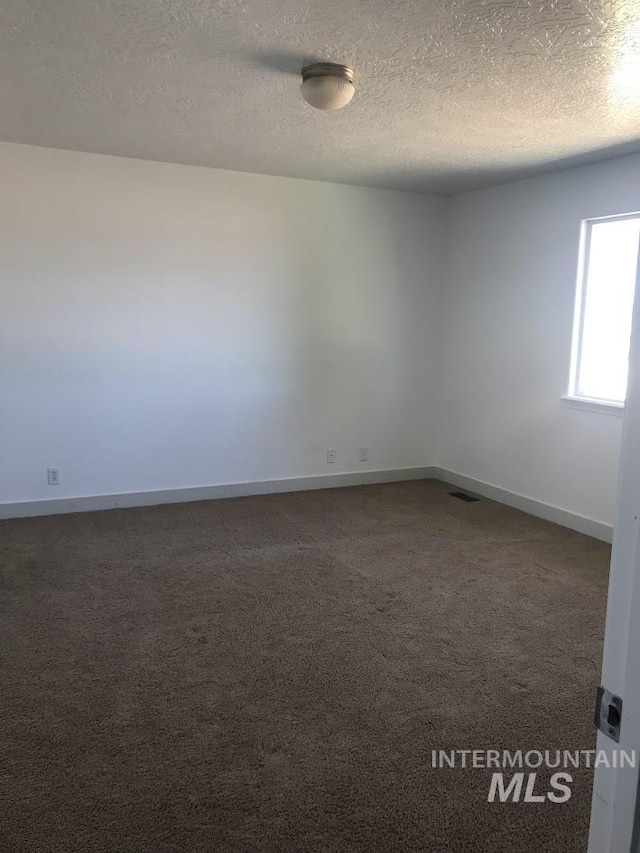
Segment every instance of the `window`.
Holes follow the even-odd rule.
[[[640,213],[623,216],[583,221],[581,253],[576,301],[571,371],[568,399],[610,408],[622,408],[626,395],[628,364],[632,314],[640,237]]]

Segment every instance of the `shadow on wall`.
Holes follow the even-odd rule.
[[[342,195],[335,186],[329,194],[322,185],[309,185],[310,198],[296,197],[286,215],[291,235],[291,261],[289,315],[283,326],[286,341],[284,374],[288,376],[288,399],[284,404],[294,435],[303,437],[310,417],[318,426],[318,434],[326,437],[325,447],[300,447],[298,451],[323,460],[326,447],[339,445],[346,434],[352,438],[353,455],[338,460],[337,468],[357,468],[356,444],[368,442],[373,431],[382,435],[388,430],[397,437],[401,413],[406,413],[411,391],[405,353],[407,346],[402,301],[407,284],[400,273],[400,264],[392,239],[393,227],[387,230],[384,211],[373,211],[364,223],[362,204],[350,208],[351,198],[347,189]],[[359,218],[358,228],[354,228],[354,216]]]

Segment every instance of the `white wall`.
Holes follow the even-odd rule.
[[[640,156],[628,157],[456,197],[451,199],[196,168],[4,144],[0,149],[0,503],[205,486],[239,482],[436,465],[608,525],[614,519],[621,418],[571,409],[561,398],[567,385],[580,219],[640,209]],[[46,467],[59,467],[63,484],[47,486]],[[358,463],[358,447],[369,445],[369,463]],[[328,447],[337,448],[337,463],[325,464]]]
[[[0,144],[0,503],[118,493],[432,464],[434,460],[435,300],[441,273],[446,201],[435,197]],[[62,483],[54,488],[46,485],[46,467],[59,467]],[[369,463],[358,463],[358,446],[369,445]],[[326,448],[337,449],[337,463],[326,465]]]
[[[443,366],[439,395],[439,434],[437,454],[439,466],[609,525],[614,519],[622,418],[574,409],[560,399],[567,390],[580,226],[581,219],[640,210],[640,156],[632,156],[459,196],[451,200],[449,212],[447,276],[440,309]]]

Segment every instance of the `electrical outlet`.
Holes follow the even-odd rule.
[[[60,478],[59,469],[55,468],[47,468],[47,481],[49,485],[60,485]]]
[[[366,446],[361,446],[359,450],[359,460],[360,462],[364,462],[368,461],[368,447]]]
[[[329,463],[335,463],[336,459],[336,450],[334,449],[328,449],[327,451],[326,458],[326,462]]]

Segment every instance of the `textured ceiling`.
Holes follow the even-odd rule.
[[[640,149],[640,2],[636,0],[306,0],[0,0],[0,139],[77,150],[368,185],[452,193],[579,162]],[[351,64],[356,72],[357,94],[349,107],[336,113],[318,113],[305,104],[298,91],[301,64],[313,58]]]

